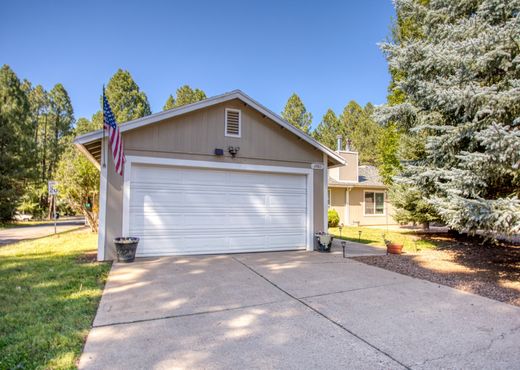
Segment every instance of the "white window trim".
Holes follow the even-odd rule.
[[[386,216],[387,209],[386,200],[386,191],[376,190],[364,190],[363,193],[363,199],[362,203],[363,209],[363,216],[368,217],[382,217]],[[365,199],[365,194],[367,193],[379,193],[383,194],[384,198],[383,207],[383,213],[381,214],[366,214]],[[375,209],[375,194],[374,196],[374,211]]]
[[[344,220],[344,225],[350,225],[350,193],[351,189],[349,188],[348,187],[345,191],[345,201]]]
[[[241,138],[241,132],[242,134],[241,125],[241,110],[237,109],[227,108],[225,110],[225,136],[228,137]],[[239,131],[238,135],[230,134],[228,134],[228,129],[227,125],[228,119],[228,112],[230,112],[230,111],[234,112],[238,112],[238,131]]]
[[[246,164],[205,161],[189,160],[155,157],[131,156],[125,156],[124,170],[122,228],[123,237],[129,234],[130,210],[130,192],[132,164],[136,163],[145,164],[167,165],[179,167],[193,167],[198,168],[221,169],[262,172],[298,174],[306,175],[307,189],[306,206],[307,210],[306,221],[307,228],[306,243],[306,250],[311,252],[314,248],[313,217],[314,213],[313,204],[314,195],[313,186],[313,170],[309,168],[258,165]]]

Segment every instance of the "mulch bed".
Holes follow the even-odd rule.
[[[520,306],[520,245],[514,245],[502,243],[495,245],[478,238],[454,237],[444,234],[440,235],[422,235],[437,244],[437,249],[426,249],[400,255],[352,257],[355,260],[403,274],[441,284],[514,305]]]

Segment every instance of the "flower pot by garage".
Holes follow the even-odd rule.
[[[387,245],[387,253],[394,254],[400,254],[402,253],[403,245],[404,244],[390,243],[388,244]]]
[[[333,238],[330,234],[325,233],[321,232],[323,233],[316,233],[315,235],[317,246],[317,251],[322,252],[330,252]]]
[[[135,237],[119,237],[114,239],[114,243],[116,247],[117,254],[117,258],[118,262],[122,262],[126,263],[133,262],[135,258],[136,251],[139,240],[139,238]]]

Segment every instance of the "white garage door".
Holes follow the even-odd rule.
[[[136,255],[143,256],[225,253],[276,250],[305,249],[307,236],[307,184],[306,175],[206,169],[138,164],[131,164],[128,230],[130,235],[141,237]]]

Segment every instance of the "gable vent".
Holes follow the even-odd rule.
[[[225,135],[232,137],[241,137],[241,111],[234,109],[226,109],[225,124]]]

